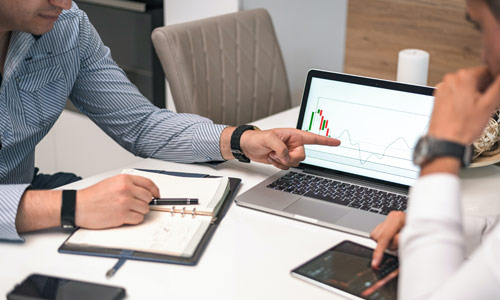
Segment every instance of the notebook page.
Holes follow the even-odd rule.
[[[70,245],[89,246],[118,249],[123,249],[186,257],[192,256],[196,248],[210,224],[211,217],[196,217],[176,215],[172,216],[168,213],[151,211],[146,217],[143,223],[136,225],[125,225],[121,227],[101,230],[78,229],[66,243]]]
[[[150,179],[157,185],[160,190],[160,197],[171,198],[199,198],[199,204],[195,206],[197,211],[212,212],[222,198],[222,196],[228,185],[229,180],[227,177],[213,178],[201,178],[181,177],[142,171],[131,169],[124,169],[121,174],[127,174],[145,177]],[[165,205],[159,205],[159,207],[172,207]]]

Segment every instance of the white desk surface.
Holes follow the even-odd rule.
[[[56,251],[69,234],[57,228],[24,235],[26,243],[1,243],[0,248],[1,269],[0,274],[0,297],[8,292],[25,277],[32,273],[39,273],[125,287],[129,299],[344,299],[339,296],[292,277],[290,270],[323,251],[343,240],[348,239],[370,246],[375,246],[370,240],[317,226],[241,207],[233,204],[214,235],[197,266],[192,267],[169,264],[129,261],[109,281],[105,277],[105,272],[116,263],[115,259],[66,254],[60,254]],[[484,167],[463,172],[464,205],[467,213],[480,215],[500,213],[500,206],[496,200],[496,191],[500,178],[500,167]],[[239,193],[244,192],[277,170],[272,167],[253,163],[249,165],[233,162],[224,163],[215,169],[209,166],[192,164],[178,164],[148,159],[124,167],[138,167],[190,172],[203,172],[243,178]],[[254,123],[264,129],[275,127],[295,127],[298,107]],[[119,173],[120,169],[94,176],[72,184],[72,188],[82,188]]]

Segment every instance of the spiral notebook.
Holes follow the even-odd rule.
[[[175,176],[142,171],[134,169],[126,169],[121,173],[142,176],[150,179],[160,188],[160,197],[185,198],[199,198],[199,204],[195,206],[152,206],[151,211],[140,225],[126,225],[116,228],[100,230],[78,229],[70,236],[60,248],[59,252],[102,256],[121,257],[123,252],[133,253],[128,259],[135,259],[186,264],[196,264],[203,250],[228,207],[234,195],[240,179],[224,177],[194,177],[189,174],[185,176]]]

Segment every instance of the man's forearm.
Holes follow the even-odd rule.
[[[61,207],[62,191],[47,191],[27,190],[24,194],[19,205],[16,220],[16,228],[18,232],[26,232],[61,226],[60,225],[60,217]]]

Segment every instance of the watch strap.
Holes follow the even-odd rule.
[[[63,190],[62,193],[61,219],[61,228],[75,228],[76,226],[75,222],[76,202],[76,198],[77,190]]]
[[[459,158],[461,161],[463,157],[465,152],[465,146],[457,143],[445,140],[439,140],[435,139],[432,144],[432,153],[434,157],[446,156],[450,156],[458,158]]]
[[[243,152],[240,145],[241,137],[244,132],[248,130],[259,130],[258,127],[251,125],[242,125],[237,127],[234,131],[231,136],[230,143],[231,151],[233,155],[237,160],[241,162],[248,163],[250,162],[250,160]]]

